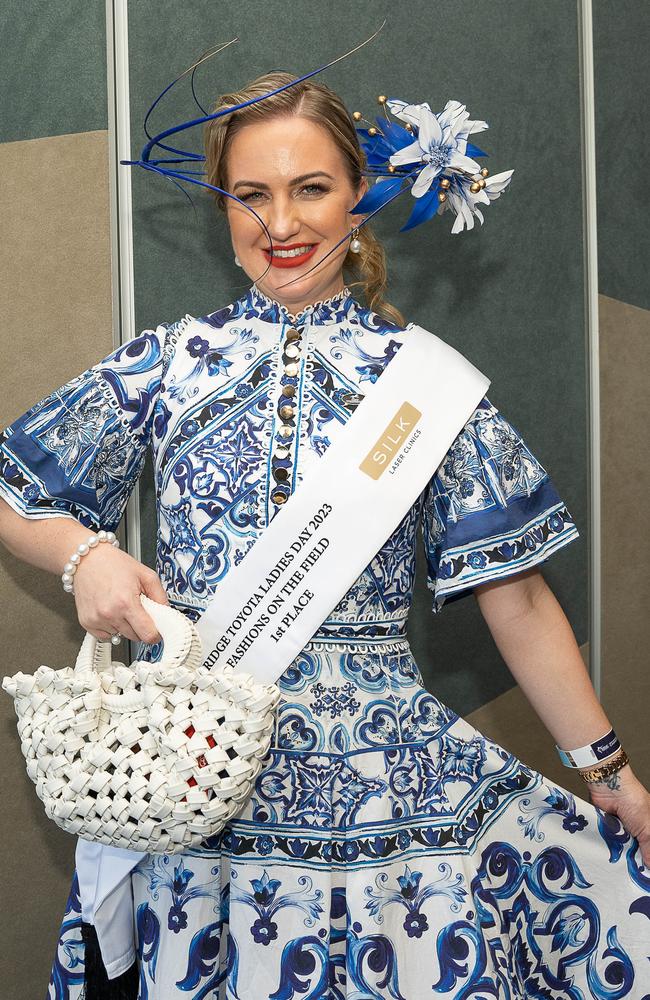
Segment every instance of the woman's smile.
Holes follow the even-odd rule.
[[[319,245],[317,242],[313,244],[292,244],[285,247],[273,249],[273,257],[267,249],[262,250],[266,260],[276,267],[285,268],[294,268],[300,266],[311,258]]]

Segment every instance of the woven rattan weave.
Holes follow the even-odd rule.
[[[192,622],[180,612],[141,595],[141,601],[164,639],[161,662],[134,661],[130,666],[111,660],[111,646],[86,633],[74,668],[55,669],[41,665],[33,675],[21,673],[4,678],[2,686],[15,700],[19,734],[28,772],[49,816],[64,830],[91,841],[152,853],[165,853],[195,846],[216,833],[243,808],[269,749],[280,691],[277,685],[262,684],[228,667],[203,668],[200,638]]]

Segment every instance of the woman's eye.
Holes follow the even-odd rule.
[[[303,191],[309,191],[311,188],[313,193],[325,192],[327,189],[321,184],[315,182],[310,184],[305,185],[300,189]],[[255,191],[243,195],[241,198],[244,202],[251,200],[254,196],[263,194],[261,193],[263,192]]]

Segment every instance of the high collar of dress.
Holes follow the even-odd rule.
[[[349,320],[356,310],[357,304],[348,286],[328,298],[311,303],[298,313],[293,314],[281,303],[265,294],[254,282],[243,298],[245,305],[258,313],[261,319],[269,322],[278,323],[286,322],[296,326],[308,323],[315,324],[331,324]]]

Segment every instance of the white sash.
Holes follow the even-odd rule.
[[[416,325],[409,327],[401,346],[336,439],[276,515],[241,563],[219,584],[196,624],[203,646],[205,662],[211,665],[229,663],[268,683],[277,680],[365,568],[418,497],[488,389],[491,381],[458,351],[433,334]],[[83,919],[94,924],[108,977],[114,978],[134,961],[134,933],[129,872],[146,855],[78,840],[76,856]]]
[[[268,526],[241,563],[231,569],[215,591],[196,625],[203,644],[204,662],[210,666],[228,664],[266,682],[275,681],[291,663],[376,554],[425,487],[450,446],[486,392],[491,381],[454,348],[419,326],[409,327],[404,342],[340,434]]]

